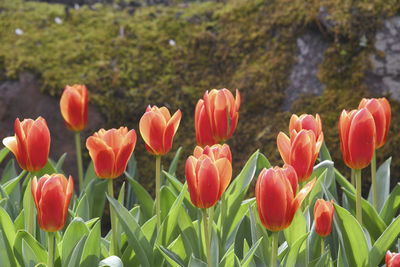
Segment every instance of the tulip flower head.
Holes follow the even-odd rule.
[[[101,129],[88,138],[86,142],[86,146],[93,161],[96,174],[99,178],[111,179],[116,178],[125,172],[128,162],[135,148],[137,138],[135,130],[128,131],[127,127],[121,127],[118,129],[111,129],[107,131],[103,129]]]
[[[189,157],[186,162],[185,172],[189,191],[192,203],[199,208],[208,208],[214,206],[220,198],[230,183],[232,175],[231,156],[229,146],[225,144],[224,146],[216,145],[211,147],[207,146],[203,149],[200,147],[196,147],[194,151],[194,155]]]
[[[295,170],[299,181],[305,181],[311,176],[315,162],[318,156],[319,151],[323,142],[323,136],[322,132],[316,140],[314,132],[315,131],[302,129],[298,133],[294,128],[291,132],[290,140],[287,135],[282,132],[278,133],[277,142],[278,149],[283,160],[287,165],[291,165]]]
[[[329,235],[331,231],[334,211],[333,200],[331,202],[323,200],[324,199],[318,199],[315,204],[314,208],[314,212],[315,230],[318,235],[322,237],[325,237]]]
[[[293,114],[290,120],[289,126],[289,130],[290,134],[295,129],[296,133],[300,132],[302,129],[309,130],[313,131],[314,134],[317,142],[319,141],[322,143],[324,139],[323,133],[322,130],[322,123],[319,114],[315,114],[317,115],[315,117],[311,115],[307,114],[303,114],[299,117],[295,114]]]
[[[216,144],[227,141],[233,134],[237,125],[239,114],[239,109],[241,100],[240,95],[238,90],[236,90],[236,98],[234,98],[231,92],[225,88],[218,90],[214,89],[209,92],[207,90],[202,99],[199,100],[195,109],[195,123],[196,137],[198,145],[203,146]]]
[[[283,168],[276,167],[268,169],[264,168],[259,175],[256,185],[255,192],[258,210],[262,224],[270,231],[280,231],[286,229],[291,223],[296,212],[305,198],[315,185],[316,179],[313,179],[296,194],[297,188],[297,178],[295,169],[292,166],[288,165]]]
[[[398,253],[387,251],[385,258],[385,262],[387,267],[400,267],[400,253]]]
[[[54,232],[63,228],[65,224],[68,212],[68,209],[73,190],[73,180],[71,176],[69,177],[68,182],[64,175],[60,174],[52,174],[51,176],[46,174],[37,181],[36,177],[33,178],[31,185],[32,195],[37,208],[37,212],[38,222],[41,229],[48,232]]]
[[[30,172],[40,171],[47,163],[50,147],[50,133],[46,121],[42,117],[38,117],[35,121],[31,119],[25,119],[21,122],[17,117],[14,124],[15,132],[14,136],[4,138],[3,143],[15,156],[21,168]]]
[[[179,110],[171,117],[169,110],[165,107],[158,108],[157,106],[150,107],[150,104],[147,108],[145,113],[140,120],[139,127],[141,135],[145,142],[146,148],[149,153],[156,155],[163,155],[169,152],[172,147],[173,138],[179,126],[181,118],[181,111]]]
[[[379,148],[383,146],[386,141],[387,136],[390,124],[391,116],[391,110],[390,105],[386,98],[375,98],[369,99],[363,98],[360,103],[358,109],[367,108],[369,112],[370,112],[374,119],[376,132],[375,148]]]
[[[353,110],[349,112],[343,110],[340,117],[339,124],[339,129],[342,153],[345,164],[352,169],[361,169],[367,167],[371,161],[375,148],[375,142],[376,134],[374,118],[366,107],[359,110]]]
[[[76,132],[82,131],[86,127],[88,120],[88,93],[85,85],[76,84],[72,86],[66,86],[61,97],[60,102],[60,107],[61,113],[64,119],[65,124],[67,128]]]

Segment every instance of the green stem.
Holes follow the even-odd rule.
[[[271,257],[270,266],[272,267],[276,267],[277,265],[278,247],[278,241],[279,231],[277,232],[272,232],[271,237],[271,247],[272,245],[271,252]]]
[[[26,228],[27,232],[34,236],[34,218],[35,208],[35,204],[32,193],[30,193],[28,197],[29,197],[29,208],[27,212],[26,211],[26,215],[28,219]],[[26,179],[32,180],[33,174],[34,173],[29,173]],[[31,186],[31,180],[30,183],[28,181],[28,186]],[[27,190],[31,191],[30,188]]]
[[[207,209],[203,209],[203,219],[204,231],[206,246],[206,254],[208,265],[208,267],[212,267],[212,264],[210,250],[210,243],[209,226],[207,220]]]
[[[81,145],[80,136],[80,132],[75,132],[75,137],[76,151],[78,168],[79,182],[79,190],[80,194],[82,193],[83,189],[83,167],[82,162]]]
[[[54,257],[55,239],[55,232],[48,232],[48,256],[47,267],[53,267],[54,265]]]
[[[116,218],[114,209],[110,202],[110,216],[112,232],[112,237],[110,251],[110,255],[113,255],[118,256],[118,252],[117,233],[117,229]],[[113,179],[108,179],[108,192],[111,198],[114,198],[113,185]]]
[[[376,151],[374,151],[371,163],[371,174],[372,178],[373,192],[373,205],[376,210],[377,210],[377,193],[376,176]]]
[[[361,180],[361,170],[355,170],[356,188],[356,217],[361,226],[362,226],[362,211],[361,200],[362,202],[361,195],[361,191],[362,187]]]
[[[160,204],[160,188],[161,162],[161,157],[162,156],[158,155],[156,157],[156,208],[157,226],[157,232],[161,231],[160,230],[161,219]]]
[[[351,183],[353,186],[354,188],[356,186],[355,181],[355,170],[353,169],[351,169]]]
[[[325,243],[324,241],[325,241],[324,237],[321,237],[321,257],[324,253]]]
[[[221,238],[222,236],[222,231],[224,221],[225,223],[226,211],[226,205],[225,194],[222,194],[221,199],[220,214],[221,214],[220,218],[221,226],[220,233],[221,231]]]
[[[209,208],[209,215],[208,230],[211,237],[212,235],[212,228],[213,224],[214,212],[214,206],[213,206]]]

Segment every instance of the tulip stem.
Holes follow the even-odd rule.
[[[118,256],[118,252],[117,233],[117,226],[114,208],[112,206],[110,202],[110,217],[112,233],[110,251],[110,255],[113,255]],[[108,179],[108,192],[111,198],[114,198],[113,185],[113,179]]]
[[[373,205],[376,210],[378,209],[377,204],[377,193],[376,176],[376,149],[373,154],[372,160],[371,163],[371,171],[373,190]]]
[[[272,232],[271,237],[271,244],[272,248],[271,251],[270,266],[272,267],[276,267],[277,265],[278,247],[278,243],[279,231],[275,232]]]
[[[34,236],[34,218],[35,208],[35,204],[32,193],[30,193],[31,190],[29,190],[29,196],[28,195],[29,201],[29,209],[26,213],[26,215],[28,219],[26,228],[27,232],[33,236]],[[30,171],[26,179],[29,179],[28,186],[31,187],[31,182],[33,175]]]
[[[160,230],[161,219],[160,208],[160,183],[161,161],[161,157],[160,155],[156,155],[156,208],[157,226],[157,232],[161,231]]]
[[[48,254],[47,267],[53,267],[54,265],[54,257],[55,239],[55,232],[48,232]]]
[[[325,243],[325,241],[324,237],[321,237],[321,257],[324,253]]]
[[[356,188],[356,217],[361,226],[362,226],[362,211],[361,200],[362,202],[361,193],[362,186],[361,181],[361,170],[355,170]]]
[[[354,188],[356,186],[355,181],[355,173],[354,169],[351,169],[351,183],[353,186]]]
[[[78,167],[79,183],[79,193],[82,194],[83,188],[83,167],[82,160],[81,145],[80,136],[80,132],[78,131],[79,132],[75,132],[75,141],[76,147],[77,163]]]
[[[207,217],[207,209],[203,209],[203,219],[204,231],[206,247],[206,254],[208,265],[208,267],[212,267],[211,255],[210,250],[210,242],[209,227]]]

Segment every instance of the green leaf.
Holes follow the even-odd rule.
[[[16,263],[12,248],[16,236],[15,229],[14,225],[11,219],[5,210],[1,207],[0,208],[0,262],[1,262],[5,264],[10,264],[5,266],[16,266]]]
[[[65,231],[62,242],[62,266],[66,266],[70,260],[73,252],[73,250],[80,240],[89,233],[89,230],[84,222],[81,218],[77,217],[76,218],[75,217],[71,223],[70,223]]]
[[[1,179],[2,184],[4,184],[13,178],[14,178],[18,175],[16,170],[15,167],[15,161],[14,159],[10,159],[7,164],[4,168]]]
[[[268,236],[265,228],[262,226],[259,218],[257,209],[256,204],[252,204],[254,205],[249,205],[250,221],[251,228],[252,242],[253,244],[257,242],[257,240],[262,240],[258,250],[257,249],[255,253],[258,258],[262,259],[262,261],[267,262],[269,259],[270,253],[270,242],[268,242]]]
[[[398,183],[394,188],[386,201],[379,215],[382,219],[387,225],[390,224],[397,212],[400,206],[400,183]]]
[[[4,148],[0,150],[0,164],[8,154],[10,151],[8,148],[4,147]]]
[[[286,257],[285,263],[286,262],[285,266],[288,267],[295,266],[296,264],[297,259],[300,252],[299,251],[303,243],[307,238],[309,234],[310,233],[306,233],[294,242],[294,243],[289,249],[289,251]]]
[[[353,186],[339,171],[335,168],[335,178],[337,182],[338,182],[340,186],[355,194],[356,192],[355,188]]]
[[[145,188],[141,185],[135,180],[131,177],[125,173],[126,177],[132,188],[136,196],[139,201],[141,209],[143,213],[147,220],[152,217],[152,213],[154,202],[152,198]]]
[[[305,219],[301,210],[301,208],[299,208],[295,214],[295,215],[292,222],[289,227],[284,230],[284,234],[290,248],[291,247],[292,247],[299,238],[304,236],[307,232],[307,224]]]
[[[32,266],[32,267],[36,265],[37,262],[38,264],[38,260],[34,252],[30,246],[24,241],[26,240],[22,240],[22,252],[24,256],[24,266],[28,267]]]
[[[124,267],[124,266],[120,258],[116,256],[111,256],[101,261],[98,266],[101,267],[105,266],[112,267]]]
[[[86,190],[91,181],[94,180],[99,179],[96,174],[95,171],[94,164],[92,160],[86,170],[84,180],[84,189]]]
[[[70,258],[68,262],[68,267],[72,267],[79,266],[84,247],[87,237],[88,236],[82,236],[78,242],[73,248],[73,250]]]
[[[254,254],[259,246],[262,240],[262,236],[257,242],[253,244],[249,251],[245,254],[242,261],[241,260],[241,265],[242,267],[246,267],[249,266],[254,255]]]
[[[201,248],[200,239],[199,241],[198,235],[194,226],[189,216],[185,211],[183,207],[181,207],[180,210],[178,219],[178,223],[182,240],[185,245],[186,255],[192,255],[192,254],[197,258],[201,258],[202,253]]]
[[[23,241],[25,241],[29,246],[39,262],[47,262],[47,251],[43,248],[41,244],[36,241],[32,235],[23,230],[19,230],[16,235],[13,250],[14,248],[14,254],[19,264],[23,265],[24,267],[24,259],[25,255],[23,249]]]
[[[344,249],[344,253],[346,256],[350,266],[363,266],[367,263],[368,257],[369,252],[367,242],[362,229],[360,225],[354,217],[346,210],[338,205],[334,203],[335,211],[336,216],[338,220],[338,224],[342,238],[342,241]]]
[[[16,177],[10,180],[4,184],[3,183],[3,187],[5,191],[9,196],[17,185],[18,185],[20,180],[25,176],[26,172],[24,171],[22,171],[19,176]]]
[[[85,193],[84,192],[77,206],[75,213],[75,217],[80,217],[85,221],[89,220],[90,214],[89,207],[89,203],[87,197]]]
[[[162,186],[160,192],[160,204],[161,218],[161,222],[163,222],[173,204],[176,199],[175,195],[172,192],[168,187],[164,186]]]
[[[191,256],[188,266],[189,267],[208,267],[206,263],[201,260],[197,258],[195,258],[192,254],[192,258]]]
[[[89,203],[90,218],[98,217],[101,218],[104,211],[105,201],[105,193],[107,190],[107,180],[97,178],[90,181],[83,191],[86,195]]]
[[[46,174],[50,175],[55,173],[57,172],[50,159],[49,159],[44,167],[39,171],[34,173],[34,174],[37,178],[39,181],[39,178]]]
[[[64,174],[64,173],[62,169],[63,165],[67,155],[67,153],[63,153],[62,155],[57,162],[55,166],[56,171],[57,173],[61,173]]]
[[[390,156],[378,169],[376,175],[377,197],[377,211],[379,212],[381,211],[383,207],[385,202],[389,196],[390,188],[390,166],[392,158]],[[372,185],[371,185],[368,197],[368,201],[373,205],[373,189]]]
[[[379,264],[383,259],[387,250],[395,243],[400,234],[400,216],[398,216],[386,229],[376,242],[374,244],[369,254],[369,266],[378,266]]]
[[[185,267],[185,263],[183,261],[177,254],[170,250],[162,246],[159,246],[158,248],[161,253],[167,261],[172,267]]]
[[[100,256],[100,248],[99,243],[100,245],[101,232],[100,225],[100,221],[98,220],[90,232],[86,241],[83,251],[80,263],[80,266],[97,266],[99,262]]]
[[[175,154],[175,155],[169,167],[168,173],[169,173],[174,176],[175,176],[176,171],[178,164],[182,151],[182,147],[179,147],[176,153]]]
[[[326,145],[325,140],[322,145],[319,153],[319,157],[321,158],[321,161],[328,160],[332,161],[332,159],[330,155],[329,151]]]

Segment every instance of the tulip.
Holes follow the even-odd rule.
[[[137,138],[135,130],[128,131],[127,127],[121,127],[118,129],[112,129],[107,131],[103,129],[101,129],[88,138],[86,142],[86,146],[93,161],[95,168],[96,175],[100,178],[113,179],[121,175],[125,172],[128,162],[135,148]]]
[[[86,127],[88,120],[88,93],[85,85],[76,84],[72,86],[66,86],[61,97],[60,102],[60,108],[66,127],[71,130],[77,132],[82,131]]]
[[[42,117],[38,117],[35,121],[31,119],[24,119],[22,122],[17,118],[14,125],[15,131],[15,135],[3,139],[3,143],[15,156],[21,168],[30,172],[35,172],[41,170],[46,165],[48,158],[50,146],[50,133],[46,121]]]
[[[385,262],[387,267],[400,267],[400,253],[398,253],[387,251],[385,258]]]
[[[295,129],[296,133],[300,132],[302,129],[309,130],[313,131],[316,141],[316,142],[321,141],[321,144],[322,143],[324,139],[322,129],[322,125],[320,116],[317,113],[315,117],[311,115],[306,114],[302,114],[299,118],[296,114],[293,114],[290,120],[289,126],[289,130],[290,134]]]
[[[172,147],[173,138],[179,126],[181,118],[181,111],[179,110],[171,117],[169,110],[165,107],[158,108],[157,106],[150,107],[150,104],[147,108],[145,113],[140,120],[139,125],[141,135],[145,142],[146,148],[149,153],[156,155],[163,155],[169,152]]]
[[[276,167],[268,169],[264,168],[259,175],[256,185],[255,192],[258,210],[261,222],[267,229],[273,232],[271,237],[272,241],[272,250],[270,266],[276,266],[278,243],[278,235],[279,231],[286,229],[291,223],[296,212],[304,199],[312,189],[316,182],[315,178],[306,185],[296,194],[297,188],[297,178],[295,169],[292,166],[288,165],[283,168]]]
[[[234,98],[231,92],[225,88],[218,90],[214,89],[209,92],[207,90],[202,99],[199,100],[196,106],[195,113],[195,126],[197,143],[201,146],[217,144],[218,143],[224,142],[230,138],[233,134],[237,125],[239,114],[239,109],[241,100],[240,95],[238,90],[236,90],[236,98]]]
[[[333,216],[334,212],[333,199],[331,202],[323,200],[324,199],[318,199],[315,204],[314,208],[314,212],[315,230],[318,235],[322,237],[325,237],[329,235],[331,231]]]
[[[232,159],[231,152],[229,145],[225,144],[221,145],[220,144],[216,144],[210,147],[208,146],[204,147],[206,148],[199,147],[201,146],[196,146],[194,150],[193,155],[195,158],[198,158],[203,154],[207,155],[215,161],[216,160],[221,158],[225,158],[229,160],[231,164],[232,163]]]
[[[317,140],[316,139],[313,131],[303,129],[298,132],[294,128],[291,132],[290,140],[287,135],[282,132],[278,133],[277,142],[278,149],[283,160],[287,164],[292,166],[295,170],[299,181],[302,182],[306,181],[311,176],[315,162],[318,156],[319,151],[323,142],[323,133],[320,134]]]
[[[360,103],[358,108],[360,109],[366,107],[374,118],[376,134],[375,145],[375,149],[380,148],[385,143],[390,123],[391,117],[391,110],[389,102],[385,98],[381,98],[375,99],[376,98],[369,99],[363,98]],[[377,197],[376,174],[376,153],[374,150],[373,156],[371,162],[371,177],[373,189],[373,204],[376,210],[378,208],[377,204]]]

